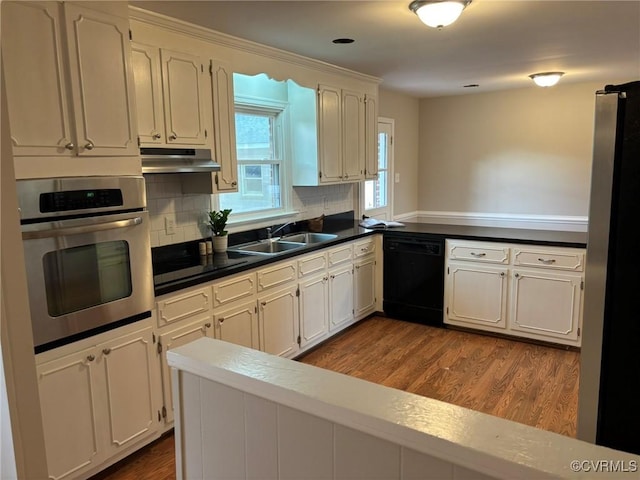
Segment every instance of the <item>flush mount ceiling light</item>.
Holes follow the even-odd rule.
[[[466,6],[470,4],[472,0],[415,0],[409,5],[409,9],[415,13],[419,17],[422,22],[431,27],[440,29],[451,24],[457,20]]]
[[[543,87],[550,87],[558,83],[559,79],[564,75],[564,72],[545,72],[528,75],[538,86]]]

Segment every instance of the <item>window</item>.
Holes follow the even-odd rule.
[[[243,215],[276,213],[284,208],[283,192],[283,146],[284,142],[283,133],[283,110],[269,107],[241,105],[237,104],[235,117],[239,188],[239,192],[219,195],[220,209],[229,208],[233,210],[234,216]]]
[[[362,200],[364,209],[366,215],[382,219],[392,219],[390,200],[392,186],[390,182],[393,154],[392,145],[393,121],[389,119],[380,119],[378,126],[378,176],[377,180],[369,180],[365,182]]]

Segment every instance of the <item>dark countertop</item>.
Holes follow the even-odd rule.
[[[512,229],[493,227],[414,223],[405,223],[404,227],[371,230],[360,227],[357,219],[347,222],[343,221],[332,226],[329,222],[325,224],[324,233],[337,233],[338,237],[332,240],[307,246],[272,256],[250,255],[231,252],[205,257],[197,255],[197,242],[191,242],[185,250],[189,250],[193,265],[178,272],[162,272],[171,261],[170,252],[162,257],[154,254],[154,277],[155,295],[158,296],[177,291],[184,288],[212,281],[220,278],[277,262],[367,236],[380,233],[387,235],[427,234],[442,238],[534,244],[552,246],[586,248],[587,232],[569,232],[545,230]],[[194,245],[196,254],[193,255]]]

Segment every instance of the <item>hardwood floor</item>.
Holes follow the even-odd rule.
[[[333,338],[317,349],[298,359],[302,362],[486,413],[572,437],[576,435],[578,385],[579,381],[579,352],[495,337],[427,326],[380,317],[373,317],[358,324],[343,334]]]
[[[431,327],[376,316],[361,322],[298,359],[302,362],[468,408],[569,436],[575,437],[579,375],[579,352],[464,332]],[[90,480],[175,480],[174,438],[172,434],[168,434],[119,463],[95,476]]]

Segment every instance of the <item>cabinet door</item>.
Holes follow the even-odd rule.
[[[221,340],[250,348],[259,349],[260,347],[257,311],[255,299],[223,311],[216,311],[214,318],[216,329],[215,337]]]
[[[526,332],[529,337],[554,341],[561,339],[566,343],[579,345],[579,332],[581,313],[582,291],[582,278],[581,274],[551,272],[541,270],[513,269],[510,320],[510,329],[520,332]]]
[[[166,135],[166,143],[181,145],[205,145],[205,126],[203,92],[203,83],[204,67],[202,61],[199,57],[185,53],[161,49],[161,55],[163,82],[163,92]]]
[[[160,60],[160,52],[158,48],[150,46],[132,43],[131,47],[132,55],[132,67],[135,87],[138,134],[141,144],[161,144],[166,142],[164,135],[164,122]]]
[[[355,314],[356,318],[361,318],[370,313],[375,309],[376,295],[376,287],[375,283],[376,271],[376,260],[372,257],[359,261],[354,267],[355,305]]]
[[[98,345],[98,363],[104,375],[106,408],[103,428],[107,437],[106,454],[110,456],[155,434],[159,426],[159,404],[161,393],[158,381],[158,366],[155,354],[151,328],[146,328]]]
[[[2,2],[2,52],[13,153],[17,156],[68,156],[75,155],[73,140],[69,119],[69,100],[65,76],[62,46],[60,3],[55,2]]]
[[[328,277],[325,273],[300,283],[300,333],[301,341],[300,346],[304,347],[322,338],[327,334],[329,327],[329,300]]]
[[[329,330],[331,331],[343,325],[351,322],[354,317],[354,294],[353,267],[349,265],[345,267],[336,269],[329,272],[329,291],[330,313],[330,321]]]
[[[135,117],[134,87],[130,64],[129,23],[127,19],[88,9],[76,4],[65,4],[65,14],[70,71],[77,138],[77,151],[79,155],[90,156],[138,156],[137,129]]]
[[[507,279],[507,268],[502,268],[475,264],[470,262],[466,264],[458,264],[452,263],[448,265],[445,293],[445,303],[447,310],[445,317],[445,323],[464,325],[468,324],[473,328],[500,329],[506,329]]]
[[[365,179],[377,179],[378,175],[378,122],[377,97],[370,95],[365,95]]]
[[[288,287],[258,298],[259,308],[260,342],[261,350],[271,354],[282,356],[291,356],[297,352],[298,348],[299,320],[298,310],[297,285]]]
[[[96,396],[99,392],[96,383],[96,350],[92,348],[37,366],[37,372],[49,478],[60,479],[76,475],[98,465],[105,459],[99,447],[101,430],[98,425],[100,415],[97,411]]]
[[[342,91],[342,131],[343,173],[345,181],[354,181],[364,179],[365,157],[365,123],[364,96],[358,92]]]
[[[166,411],[165,420],[166,423],[172,423],[174,419],[171,377],[170,368],[167,363],[166,352],[171,349],[178,347],[195,340],[206,336],[213,337],[212,321],[210,315],[204,315],[196,320],[186,325],[174,330],[164,333],[159,336],[159,341],[162,346],[160,354],[160,360],[162,373],[163,403]]]
[[[218,191],[226,193],[238,191],[238,175],[236,141],[234,100],[233,79],[233,73],[227,65],[217,61],[210,61],[212,81],[212,92],[213,114],[215,140],[214,145],[216,156],[221,167],[220,171],[216,173],[216,186]]]
[[[318,125],[320,164],[320,183],[333,183],[341,181],[343,176],[341,135],[342,135],[341,90],[328,86],[320,85],[318,91]]]

